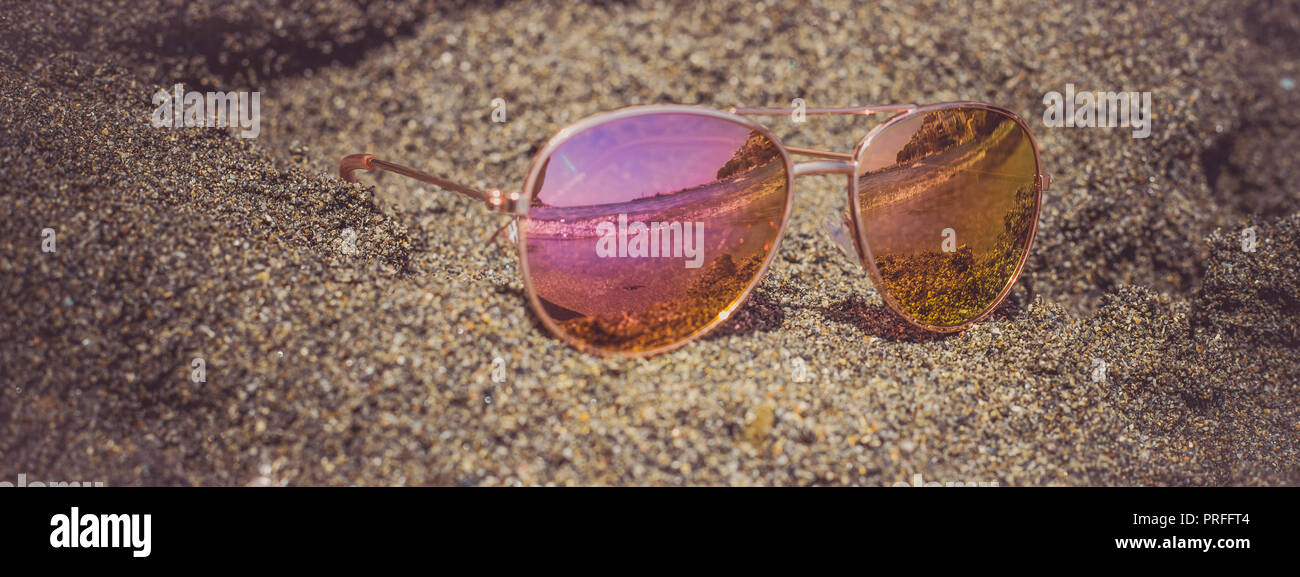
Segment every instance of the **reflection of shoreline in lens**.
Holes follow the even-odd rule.
[[[1015,124],[1009,120],[987,137],[985,145],[959,146],[927,155],[925,160],[896,165],[859,176],[859,196],[862,213],[868,222],[869,243],[875,252],[914,252],[926,250],[934,244],[935,232],[931,224],[937,220],[954,220],[978,212],[986,213],[985,217],[973,219],[977,222],[999,223],[1003,214],[1012,209],[1010,195],[990,198],[979,193],[986,179],[1009,183],[1006,189],[1013,190],[1032,177],[999,170],[982,170],[1026,159],[1032,164],[1032,149]],[[968,242],[973,238],[973,249],[978,251],[990,248],[1000,230],[991,228],[987,230],[963,230],[962,238]],[[1014,132],[1005,131],[1006,127],[1015,128]]]
[[[1032,185],[1017,189],[1015,210],[1006,216],[1004,232],[999,235],[993,249],[978,258],[968,245],[961,245],[955,252],[929,251],[907,255],[885,255],[876,258],[876,265],[883,282],[896,302],[917,320],[936,326],[951,326],[967,322],[982,313],[1002,291],[1018,267],[1032,224],[1035,197]]]
[[[784,205],[785,176],[783,163],[779,161],[751,170],[748,174],[762,174],[765,167],[769,175],[755,179],[743,189],[722,188],[715,193],[729,200],[721,210],[704,200],[695,205],[702,210],[681,210],[658,214],[654,219],[705,222],[706,265],[695,270],[683,266],[685,259],[643,258],[601,259],[596,253],[597,236],[550,236],[534,239],[530,231],[529,242],[530,273],[539,296],[561,328],[578,340],[598,347],[637,350],[657,348],[680,340],[710,324],[719,312],[739,298],[770,252]],[[647,214],[626,206],[636,202],[606,206],[609,211],[628,210],[635,214]],[[542,223],[542,228],[554,231],[558,220]],[[584,232],[589,222],[582,219],[573,225]]]
[[[916,128],[903,127],[899,130],[914,130],[887,166],[859,175],[859,201],[866,237],[884,288],[902,309],[923,324],[953,326],[968,322],[988,309],[1014,275],[1027,247],[1037,206],[1033,175],[1037,169],[1029,139],[1014,120],[998,113],[971,109],[931,111]],[[956,230],[957,249],[950,253],[941,251],[941,231],[948,228]],[[882,147],[876,154],[893,154]]]
[[[644,350],[656,348],[677,342],[711,323],[725,309],[738,299],[762,265],[766,255],[756,255],[747,259],[739,267],[728,254],[724,254],[703,269],[704,273],[677,299],[656,302],[636,315],[618,314],[574,317],[557,323],[566,333],[583,342],[600,348],[615,347],[622,349]],[[544,302],[549,312],[555,304]]]
[[[652,198],[601,206],[603,216],[590,217],[588,207],[548,208],[540,212],[547,220],[532,218],[527,222],[530,276],[539,295],[560,306],[594,316],[642,310],[659,301],[680,299],[685,288],[721,254],[729,254],[739,263],[753,256],[765,257],[775,236],[784,204],[785,175],[782,161],[754,168],[736,180],[719,181],[682,194],[695,199],[666,206],[667,198]],[[628,220],[705,222],[704,268],[685,268],[686,258],[602,258],[597,254],[598,223],[616,221],[621,211],[627,211]]]
[[[924,118],[921,125],[909,141],[896,155],[896,163],[903,164],[925,158],[957,146],[990,138],[1002,127],[1014,128],[1015,124],[1000,114],[980,109],[959,108],[931,113]]]

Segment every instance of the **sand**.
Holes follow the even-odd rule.
[[[19,3],[0,24],[0,479],[102,480],[111,485],[891,484],[910,481],[1128,485],[1295,484],[1300,481],[1300,300],[1298,127],[1300,123],[1300,11],[1294,6],[1180,2],[1140,7],[1117,1],[1065,7],[1015,3],[817,3],[789,8],[766,3],[450,4],[378,3],[366,10],[341,1],[301,10],[294,2]],[[1055,183],[1046,196],[1036,244],[1021,283],[995,317],[961,334],[940,337],[911,330],[888,313],[863,271],[843,259],[820,226],[842,203],[843,178],[801,178],[789,232],[767,277],[747,304],[720,333],[670,354],[643,360],[598,359],[552,338],[528,310],[512,248],[484,241],[505,222],[471,201],[390,175],[348,185],[334,176],[341,155],[368,151],[476,186],[517,189],[538,146],[562,126],[598,111],[651,102],[786,106],[797,97],[811,106],[966,99],[996,102],[1022,114],[1034,130]],[[262,134],[248,141],[220,129],[154,128],[150,95],[180,82],[195,90],[260,90]],[[1070,83],[1087,90],[1151,90],[1156,111],[1151,137],[1135,140],[1126,129],[1046,128],[1042,96]],[[786,144],[849,151],[871,122],[810,117],[808,123],[770,122]],[[504,98],[508,122],[492,122],[495,98]],[[45,228],[55,230],[56,251],[41,251]],[[1255,251],[1242,250],[1245,228],[1254,227]],[[205,381],[191,380],[201,358]]]

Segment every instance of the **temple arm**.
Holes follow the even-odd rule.
[[[339,177],[348,182],[356,182],[355,170],[371,170],[378,169],[396,173],[437,186],[486,203],[491,210],[509,213],[516,212],[519,193],[504,193],[499,190],[482,191],[408,167],[378,159],[373,154],[354,154],[344,157],[340,163]]]

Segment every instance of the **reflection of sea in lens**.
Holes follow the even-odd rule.
[[[689,114],[657,114],[628,117],[599,124],[566,140],[547,159],[526,220],[526,255],[531,283],[546,312],[563,332],[581,342],[608,350],[631,352],[653,349],[679,342],[709,325],[738,300],[757,275],[775,243],[786,202],[787,177],[784,161],[775,145],[760,133],[728,120]]]
[[[914,319],[934,326],[955,326],[984,314],[1009,283],[1025,256],[1037,214],[1036,161],[1030,138],[1015,120],[998,112],[971,108],[951,108],[931,112],[895,125],[880,133],[860,159],[859,199],[865,236],[886,292]],[[944,251],[945,229],[955,236],[955,251]]]

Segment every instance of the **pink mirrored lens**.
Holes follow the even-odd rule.
[[[958,327],[987,313],[1014,280],[1026,256],[1038,216],[1037,159],[1031,137],[1019,122],[1004,113],[976,107],[955,106],[926,112],[893,124],[877,135],[859,159],[858,207],[866,243],[883,284],[877,287],[915,321],[937,327]]]
[[[567,336],[591,347],[620,352],[650,351],[686,340],[729,314],[759,275],[778,238],[787,203],[788,181],[786,162],[777,145],[761,133],[733,120],[689,113],[660,113],[617,118],[595,125],[565,140],[546,160],[534,189],[525,228],[527,274],[547,317]]]

